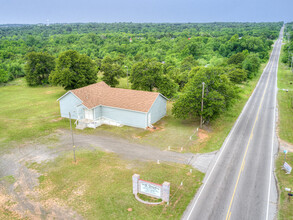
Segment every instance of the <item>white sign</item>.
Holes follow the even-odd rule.
[[[133,195],[134,193],[136,199],[141,202],[145,204],[155,205],[162,204],[160,203],[165,202],[169,203],[170,195],[170,183],[165,181],[163,184],[159,184],[140,179],[140,175],[135,173],[132,177],[133,185]],[[162,201],[163,202],[154,202],[144,201],[138,197],[138,193],[153,197],[155,198],[162,199]]]
[[[292,170],[292,168],[286,161],[283,166],[284,170],[285,168],[286,174],[290,174]]]
[[[162,192],[162,186],[158,184],[153,183],[141,180],[139,180],[139,193],[145,194],[153,197],[160,198],[161,198]]]
[[[291,192],[291,189],[289,188],[285,188],[285,191],[287,191]]]
[[[284,154],[287,154],[289,152],[286,150],[284,150]]]

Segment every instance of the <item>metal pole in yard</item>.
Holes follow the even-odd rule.
[[[70,124],[70,128],[72,136],[73,151],[74,157],[74,161],[76,164],[75,150],[74,140],[72,127],[71,120],[71,114],[69,111]]]
[[[288,45],[289,43],[288,48],[288,64],[289,66],[290,59],[289,55],[290,43],[290,32],[287,33],[288,37]]]
[[[292,66],[293,60],[293,56],[291,56],[291,71],[293,72]]]
[[[204,91],[204,87],[205,83],[203,81],[202,83],[202,96],[201,105],[201,109],[200,124],[200,128],[202,128],[202,124],[203,118],[202,119],[203,109],[203,105]]]

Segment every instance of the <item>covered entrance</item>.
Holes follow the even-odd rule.
[[[93,110],[93,109],[88,110],[90,109],[84,109],[85,117],[85,119],[88,119],[93,120],[94,119]]]

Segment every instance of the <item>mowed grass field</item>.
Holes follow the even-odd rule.
[[[121,159],[115,154],[98,151],[91,152],[87,151],[78,151],[76,155],[77,159],[77,164],[73,163],[72,154],[60,157],[55,160],[46,164],[33,164],[30,166],[44,174],[39,177],[40,185],[38,188],[43,202],[45,203],[51,199],[58,201],[59,206],[66,205],[72,207],[81,215],[87,219],[179,219],[196,192],[201,185],[204,174],[186,165],[167,163],[158,164],[151,162],[128,161]],[[171,185],[170,198],[170,204],[166,206],[166,203],[156,206],[143,204],[137,201],[132,193],[132,175],[136,173],[140,174],[140,178],[149,181],[161,184],[165,181],[169,181]],[[144,200],[155,201],[148,197],[144,196]]]
[[[279,63],[278,78],[278,99],[279,121],[279,137],[283,140],[292,144],[293,144],[293,72],[286,66],[280,61]]]
[[[279,208],[278,219],[283,220],[292,220],[293,218],[293,197],[290,198],[291,201],[289,201],[288,194],[289,192],[285,191],[285,188],[290,188],[292,191],[291,193],[293,193],[293,182],[292,173],[291,174],[287,174],[283,169],[282,171],[282,166],[284,163],[284,153],[280,153],[278,158],[276,162],[276,174],[278,179],[279,193]],[[293,166],[293,153],[288,153],[286,157],[286,162],[291,166]]]
[[[33,88],[27,86],[25,81],[23,78],[12,82],[12,83],[0,88],[0,144],[7,146],[8,143],[17,142],[34,138],[44,135],[50,134],[54,129],[68,126],[68,123],[60,118],[59,103],[56,101],[61,95],[65,93],[64,89],[57,87],[37,87]]]

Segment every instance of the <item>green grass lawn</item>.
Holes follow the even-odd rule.
[[[34,138],[43,135],[50,134],[54,129],[67,126],[66,120],[61,120],[60,117],[59,105],[56,100],[63,94],[65,93],[64,89],[57,87],[37,87],[33,88],[27,86],[23,78],[12,82],[12,83],[2,87],[0,87],[0,93],[1,97],[0,102],[0,145],[6,145],[5,146],[13,141],[21,141],[25,139]]]
[[[278,93],[279,127],[279,137],[283,140],[293,144],[293,74],[291,70],[280,61],[279,63],[278,76]],[[288,92],[287,92],[282,89],[288,89]]]
[[[99,151],[90,152],[86,151],[77,151],[77,164],[72,162],[73,159],[71,154],[57,158],[54,162],[50,162],[46,164],[34,164],[31,166],[45,174],[39,178],[40,182],[39,191],[42,195],[42,201],[53,198],[57,198],[60,204],[65,204],[68,206],[73,207],[76,211],[87,219],[180,219],[181,216],[195,193],[200,186],[205,174],[193,169],[191,174],[190,171],[191,167],[186,165],[172,164],[168,164],[164,163],[158,164],[151,162],[127,161],[121,159],[113,154]],[[156,206],[146,205],[137,201],[132,193],[132,175],[136,173],[140,174],[141,178],[153,182],[161,184],[165,181],[171,182],[171,197],[170,203],[167,207],[166,204]],[[127,211],[130,207],[133,211]],[[183,186],[179,185],[183,182]],[[148,200],[152,200],[149,196]]]
[[[281,169],[284,162],[284,153],[280,153],[278,158],[276,162],[276,172],[278,180],[279,189],[279,208],[278,219],[283,220],[288,220],[293,219],[293,212],[292,214],[293,208],[293,197],[290,198],[291,201],[288,200],[288,192],[285,191],[285,188],[290,188],[293,194],[293,184],[292,171],[289,175],[285,173],[285,171]],[[286,157],[286,161],[292,168],[293,164],[293,153],[288,153]]]

